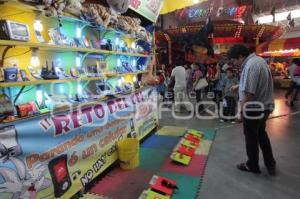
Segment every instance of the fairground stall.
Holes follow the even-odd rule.
[[[199,1],[200,4],[175,10],[170,9],[169,12],[165,11],[159,18],[157,25],[156,38],[156,43],[158,50],[160,63],[171,64],[176,57],[181,57],[190,63],[197,61],[202,62],[215,56],[216,60],[228,51],[232,45],[239,43],[244,44],[254,50],[258,44],[275,39],[282,35],[285,31],[282,27],[274,25],[253,24],[252,11],[252,5],[238,3],[234,0],[226,1],[212,1]]]
[[[291,81],[290,79],[287,71],[292,59],[299,57],[300,57],[300,48],[299,50],[300,42],[300,37],[293,37],[291,38],[282,38],[273,40],[269,42],[266,42],[258,46],[256,51],[259,55],[268,59],[275,81],[275,85],[277,85],[282,88],[288,88],[290,85]]]
[[[145,1],[130,1],[129,7],[120,1],[29,1],[5,0],[0,2],[0,66],[1,70],[0,97],[0,199],[21,198],[71,198],[117,160],[116,149],[116,141],[129,137],[143,138],[157,126],[156,103],[156,91],[141,80],[149,74],[153,49],[153,27],[162,5],[162,0],[150,5]]]

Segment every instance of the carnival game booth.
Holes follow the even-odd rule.
[[[229,50],[231,46],[237,43],[241,43],[246,45],[251,48],[255,49],[255,45],[257,41],[264,42],[276,37],[281,36],[284,31],[281,27],[269,25],[246,25],[233,22],[226,21],[218,22],[214,22],[214,30],[213,35],[209,38],[212,43],[215,55],[217,56],[225,53]],[[207,59],[207,50],[205,46],[205,41],[208,40],[199,34],[200,30],[206,25],[202,24],[198,24],[174,28],[156,32],[156,45],[161,47],[167,50],[168,59],[163,59],[170,62],[174,56],[173,55],[185,57],[186,61],[192,62],[195,61],[202,61],[200,60],[195,60],[200,58]],[[191,43],[189,46],[191,50],[185,50],[184,46],[186,46]],[[191,38],[194,39],[190,42]]]
[[[291,81],[288,77],[287,71],[287,67],[288,67],[290,62],[293,58],[300,57],[300,37],[297,37],[293,38],[284,38],[272,40],[273,41],[263,43],[257,47],[256,51],[258,55],[259,55],[266,58],[270,58],[270,66],[273,72],[273,74],[275,73],[278,75],[274,75],[275,86],[276,85],[278,84],[281,88],[288,88],[290,85]]]
[[[141,140],[157,126],[156,90],[141,81],[145,75],[149,74],[147,66],[151,60],[154,43],[152,37],[152,28],[158,16],[162,1],[149,5],[148,1],[130,1],[129,5],[124,1],[102,0],[93,5],[90,1],[34,1],[1,0],[0,5],[0,80],[0,199],[23,198],[71,198],[117,160],[116,142],[125,138],[134,136]]]

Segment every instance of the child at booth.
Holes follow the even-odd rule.
[[[238,84],[238,80],[234,75],[233,68],[228,68],[226,71],[226,77],[224,80],[224,90],[223,109],[223,119],[221,116],[221,122],[227,121],[231,121],[233,124],[235,120],[234,116],[236,115],[236,105],[237,107],[236,98],[236,93],[234,93],[231,89],[233,86]],[[231,117],[232,118],[227,118],[227,117]]]

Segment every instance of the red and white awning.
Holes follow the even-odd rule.
[[[258,46],[256,50],[257,54],[261,56],[268,57],[300,57],[300,37],[295,37],[297,38],[277,39],[270,42],[266,42]]]

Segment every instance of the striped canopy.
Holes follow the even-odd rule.
[[[256,51],[260,56],[271,57],[269,56],[276,57],[300,57],[300,37],[296,37],[298,38],[277,39],[274,40],[270,42],[267,42],[263,43],[257,47]]]

